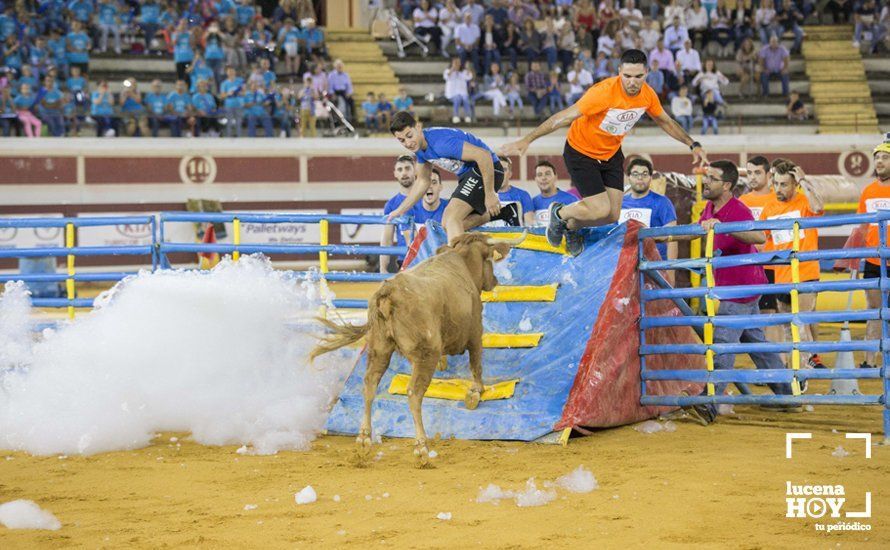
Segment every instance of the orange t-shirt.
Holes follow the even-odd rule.
[[[752,192],[739,196],[739,200],[745,204],[751,210],[754,220],[759,220],[764,207],[771,202],[778,200],[773,190],[768,193],[764,194],[759,194]]]
[[[582,115],[573,121],[567,135],[568,144],[580,153],[595,159],[604,161],[609,159],[620,149],[623,138],[646,113],[653,117],[661,116],[663,110],[658,96],[648,84],[644,83],[639,93],[635,96],[628,96],[621,85],[620,77],[616,76],[601,81],[588,89],[576,104]]]
[[[775,200],[765,205],[761,214],[760,220],[781,219],[793,219],[816,216],[811,210],[808,199],[803,193],[798,191],[792,199],[786,202]],[[764,247],[764,251],[777,250],[791,250],[793,243],[793,230],[781,230],[767,231],[767,241]],[[818,250],[818,230],[811,228],[799,230],[800,234],[800,251],[813,251]],[[818,280],[820,276],[819,261],[810,261],[808,262],[800,262],[799,267],[800,282]],[[774,270],[776,283],[792,283],[791,265],[775,265]]]
[[[883,185],[876,179],[862,191],[859,202],[857,213],[871,213],[880,210],[890,210],[890,185]],[[877,224],[869,224],[868,230],[866,236],[866,247],[877,247],[879,243],[878,227]],[[867,261],[875,265],[880,265],[879,257],[868,258]],[[890,242],[890,227],[888,227],[888,242]]]

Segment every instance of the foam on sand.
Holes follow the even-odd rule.
[[[10,529],[29,529],[58,530],[62,527],[60,522],[51,512],[41,509],[35,502],[28,500],[15,500],[0,505],[0,524]]]
[[[97,308],[32,343],[26,292],[23,285],[8,285],[0,301],[0,440],[0,448],[24,450],[34,454],[87,454],[146,446],[158,431],[190,431],[197,442],[210,445],[246,444],[252,452],[265,454],[284,449],[305,449],[323,427],[332,400],[336,398],[358,352],[348,349],[325,355],[309,366],[306,356],[315,343],[316,326],[294,329],[294,317],[311,317],[326,298],[326,289],[311,281],[298,282],[274,269],[263,257],[242,257],[241,262],[224,261],[209,273],[181,271],[145,272],[123,281],[96,299]]]

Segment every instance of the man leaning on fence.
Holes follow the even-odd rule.
[[[702,196],[708,201],[701,217],[701,227],[707,231],[724,222],[755,221],[747,206],[733,196],[733,190],[738,181],[738,169],[731,161],[719,160],[709,165],[702,181],[703,185]],[[767,242],[764,231],[744,231],[732,233],[714,235],[714,256],[724,257],[757,253],[755,246]],[[739,265],[714,270],[715,286],[766,285],[767,280],[761,265]],[[719,326],[714,328],[713,340],[715,344],[732,343],[759,344],[768,343],[761,327],[747,327],[740,323],[737,327]],[[759,315],[759,293],[747,296],[720,300],[717,316],[740,315]],[[748,354],[758,369],[781,369],[785,367],[779,353],[752,353]],[[704,426],[716,420],[716,405],[708,404],[692,406],[685,411]],[[735,354],[715,355],[714,368],[720,370],[734,369]],[[768,386],[777,395],[792,394],[791,385],[772,383]],[[727,383],[715,384],[714,393],[719,396],[725,391]],[[681,240],[691,240],[696,236],[680,236]],[[781,406],[782,410],[795,410],[795,407]]]

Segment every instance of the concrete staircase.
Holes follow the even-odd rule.
[[[376,95],[380,93],[385,93],[390,101],[398,94],[399,83],[383,52],[367,31],[329,31],[326,37],[329,53],[332,59],[340,59],[344,62],[346,71],[350,76],[353,83],[355,103],[358,109],[369,91]]]
[[[849,25],[806,26],[807,37],[803,44],[803,54],[806,65],[806,73],[810,81],[810,94],[814,101],[815,115],[819,125],[818,133],[831,134],[856,133],[878,133],[878,122],[860,51],[852,45],[853,28]]]

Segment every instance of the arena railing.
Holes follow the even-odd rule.
[[[875,213],[758,221],[720,223],[707,232],[697,225],[691,225],[643,229],[639,232],[640,248],[641,319],[640,323],[641,401],[642,405],[682,407],[704,404],[730,404],[793,405],[816,404],[852,405],[883,405],[883,427],[886,440],[890,430],[890,309],[886,306],[890,287],[886,262],[890,257],[886,234],[890,211],[880,211]],[[809,251],[800,251],[800,230],[877,223],[880,237],[879,246]],[[791,231],[792,249],[721,257],[714,250],[714,235],[753,230]],[[879,278],[800,282],[799,263],[807,261],[876,258],[882,259]],[[878,309],[799,312],[799,293],[850,292],[859,290],[881,290],[883,307]],[[879,340],[801,342],[800,332],[804,325],[819,322],[844,322],[881,320],[882,334]],[[742,286],[715,286],[714,269],[743,265],[791,265],[792,283]],[[689,235],[705,238],[704,253],[702,258],[652,261],[644,259],[642,241],[648,238]],[[882,353],[883,365],[880,369],[801,369],[801,352],[847,352],[866,351]],[[717,316],[717,300],[752,296],[758,294],[791,294],[791,313]],[[806,395],[801,392],[801,381],[820,379],[882,379],[883,388],[880,395]],[[715,370],[714,358],[717,354],[790,352],[790,368],[763,370]],[[791,341],[760,343],[714,343],[714,328],[719,327],[746,328],[790,324]],[[646,330],[685,325],[699,329],[702,343],[653,345],[646,342]],[[646,358],[652,355],[705,355],[706,370],[654,370],[646,368]],[[715,394],[715,383],[785,383],[791,385],[792,395],[743,394],[739,395]],[[697,315],[688,306],[680,308],[683,315],[668,317],[646,316],[645,302],[668,299],[685,306],[684,299],[704,299],[705,315]],[[693,381],[706,385],[702,395],[653,395],[647,391],[647,381]],[[704,286],[688,288],[671,288],[658,271],[683,269],[703,273]],[[647,278],[658,288],[646,285]]]
[[[405,255],[408,247],[352,244],[330,244],[330,224],[356,224],[375,225],[402,224],[414,227],[412,216],[403,216],[389,221],[383,216],[318,214],[208,213],[162,212],[160,216],[160,224],[158,249],[161,266],[169,265],[167,254],[181,252],[229,254],[237,261],[241,254],[318,254],[319,269],[310,271],[290,271],[296,277],[317,277],[334,282],[359,282],[380,281],[390,278],[394,274],[336,271],[329,270],[329,255]],[[242,244],[242,227],[244,223],[280,224],[285,223],[319,224],[320,239],[318,244]],[[167,223],[232,223],[232,244],[218,244],[165,242],[165,228]],[[351,299],[337,299],[332,301],[335,307],[350,308],[367,308],[367,300]]]
[[[76,267],[76,257],[118,255],[149,256],[152,270],[158,269],[158,259],[156,247],[157,222],[154,216],[122,216],[118,217],[36,218],[0,218],[0,228],[64,228],[64,247],[4,248],[0,249],[0,258],[66,257],[66,274],[49,273],[35,274],[0,274],[0,282],[17,281],[40,283],[65,282],[65,298],[32,298],[32,305],[39,307],[67,308],[69,318],[73,318],[75,308],[93,307],[93,299],[77,298],[76,282],[118,281],[136,272],[121,272],[111,271],[78,273]],[[117,226],[118,225],[149,225],[151,233],[151,244],[135,246],[76,246],[76,229],[83,227]]]

